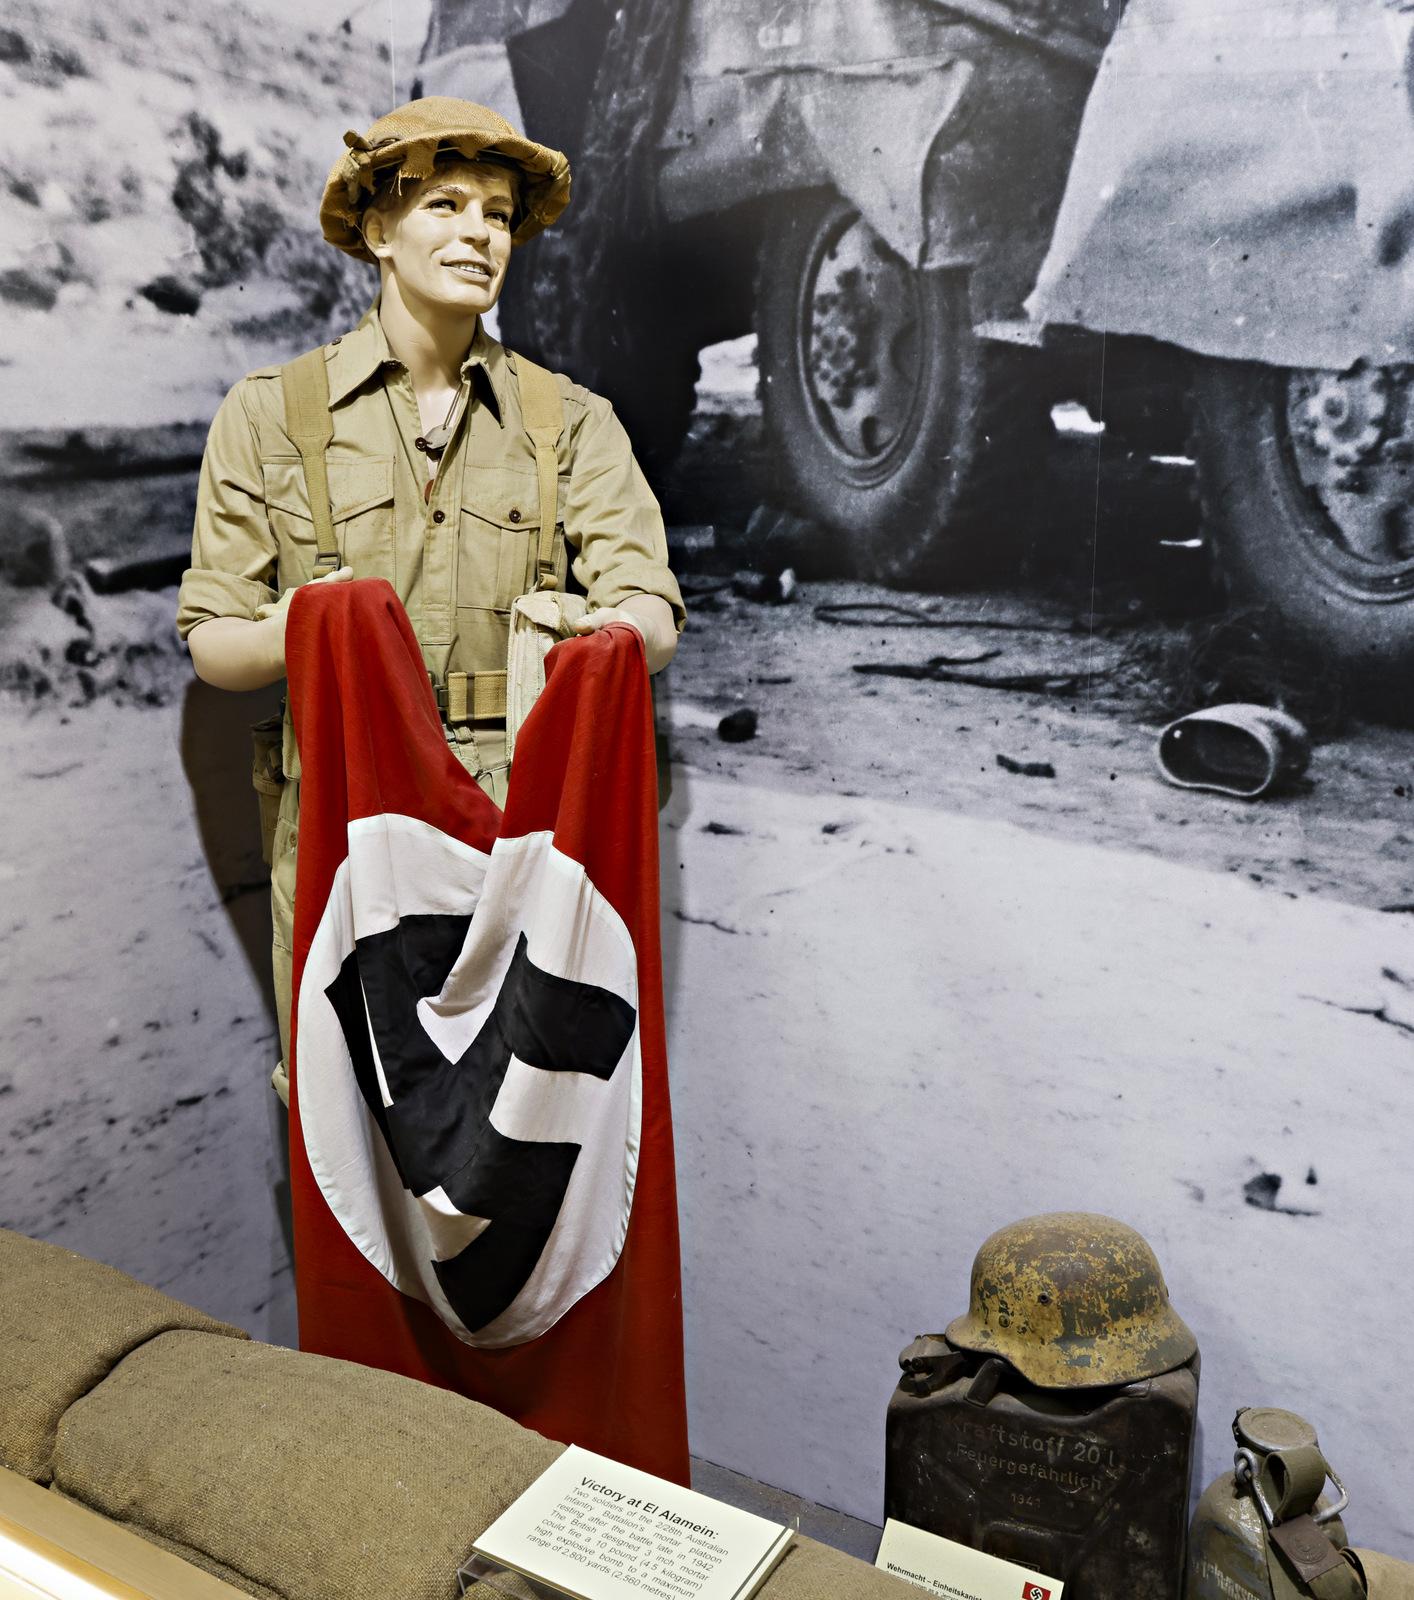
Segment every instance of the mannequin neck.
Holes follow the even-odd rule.
[[[462,368],[478,329],[479,317],[476,312],[445,312],[420,302],[411,302],[401,294],[396,278],[384,272],[378,315],[391,353],[406,367],[416,392],[420,394],[454,390],[460,385]]]

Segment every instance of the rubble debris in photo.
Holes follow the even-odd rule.
[[[721,718],[717,728],[718,737],[726,743],[742,743],[755,738],[758,726],[758,714],[753,708],[741,707]]]

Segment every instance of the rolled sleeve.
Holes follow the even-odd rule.
[[[685,610],[679,586],[670,568],[660,507],[633,455],[628,435],[607,401],[578,389],[586,404],[586,414],[573,432],[570,477],[563,510],[566,537],[574,550],[573,571],[594,609],[611,607],[636,594],[657,595],[669,604],[679,633],[685,624]]]
[[[227,395],[211,424],[199,478],[191,564],[183,576],[178,597],[177,630],[184,640],[200,622],[216,617],[254,618],[258,607],[275,601],[276,544],[266,515],[260,453],[245,401],[246,380]]]

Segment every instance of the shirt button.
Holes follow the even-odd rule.
[[[331,344],[336,346],[341,343],[342,336],[336,336],[331,342]]]
[[[439,524],[445,521],[445,512],[439,509],[433,512],[432,519],[434,523]]]
[[[416,450],[425,453],[428,447],[427,440],[423,437],[419,436],[414,441]]]
[[[522,515],[521,511],[517,508],[512,507],[508,512],[509,520],[513,523],[519,523],[521,519]]]

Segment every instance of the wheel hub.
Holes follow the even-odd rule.
[[[1298,379],[1297,402],[1297,426],[1304,432],[1311,446],[1338,466],[1352,467],[1373,459],[1384,437],[1384,430],[1390,415],[1390,374],[1384,369],[1361,369],[1349,374],[1318,373]]]
[[[854,268],[839,275],[839,288],[817,294],[812,303],[811,341],[814,354],[814,375],[818,391],[834,409],[847,410],[854,404],[860,390],[878,384],[875,362],[879,319],[863,288],[863,274]]]
[[[1414,519],[1411,515],[1411,464],[1414,454],[1414,367],[1372,368],[1361,366],[1348,373],[1294,372],[1288,381],[1287,420],[1298,477],[1325,511],[1324,525],[1311,535],[1320,554],[1372,594],[1393,594],[1414,589]]]
[[[918,394],[922,358],[917,333],[921,313],[914,276],[861,218],[855,215],[823,238],[804,282],[807,315],[802,320],[801,365],[819,424],[835,448],[856,459],[872,462],[885,456],[907,429]]]

